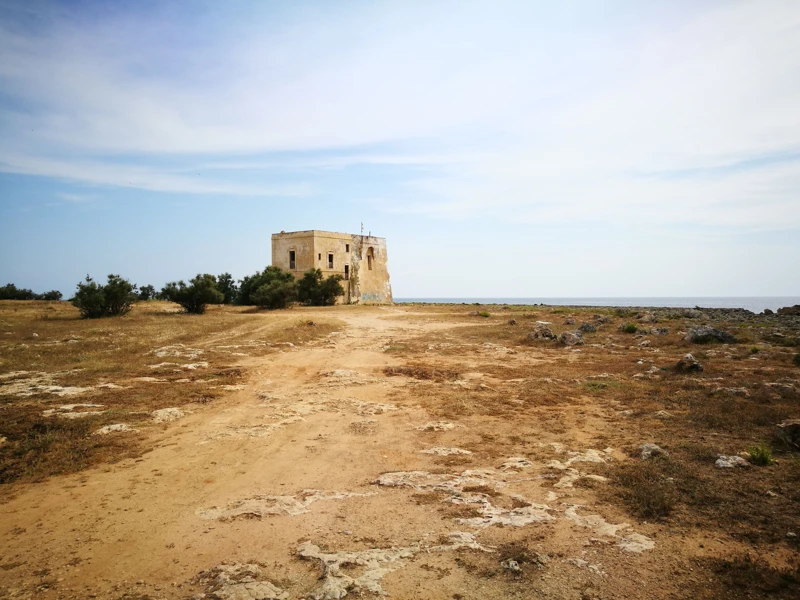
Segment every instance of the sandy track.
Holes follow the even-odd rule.
[[[562,422],[579,424],[568,434],[551,433],[543,420],[520,417],[520,422],[472,417],[446,427],[425,427],[435,420],[418,406],[412,380],[383,376],[382,367],[401,363],[382,350],[389,343],[425,331],[454,326],[450,323],[416,323],[396,318],[409,312],[390,308],[337,314],[348,324],[344,332],[325,341],[242,362],[248,373],[246,387],[156,433],[155,449],[142,458],[21,488],[1,509],[0,543],[4,548],[3,593],[8,597],[118,597],[135,593],[155,598],[180,598],[217,589],[218,597],[272,597],[252,586],[263,579],[293,599],[384,591],[394,597],[477,598],[500,596],[576,598],[598,585],[621,596],[640,597],[643,581],[649,586],[648,597],[668,597],[672,584],[660,565],[665,548],[678,547],[680,540],[660,541],[658,527],[631,522],[612,507],[593,507],[592,491],[572,485],[587,474],[582,466],[614,459],[615,449],[580,446],[587,429],[595,433],[614,426],[610,408],[588,405],[562,416]],[[499,436],[524,434],[540,460],[508,462],[526,456],[493,456],[482,451],[469,456],[469,464],[447,466],[424,449],[470,447],[481,434]],[[221,579],[193,581],[197,574],[221,564],[261,563],[262,572],[250,576],[249,591],[221,584]],[[518,571],[500,562],[496,548],[521,536],[541,549],[541,562]],[[508,357],[519,362],[536,358]]]

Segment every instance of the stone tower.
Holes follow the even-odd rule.
[[[342,285],[346,294],[339,299],[339,303],[372,304],[392,304],[393,300],[389,275],[386,242],[385,238],[355,234],[338,233],[315,230],[283,232],[272,235],[272,265],[292,273],[299,279],[308,269],[319,268],[325,277],[339,273],[343,278]]]

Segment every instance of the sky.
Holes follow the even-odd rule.
[[[115,272],[142,286],[228,271],[238,279],[271,263],[271,233],[311,228],[386,236],[394,297],[800,296],[800,4],[795,0],[532,1],[199,1],[193,2],[0,0],[0,280],[39,292],[57,288],[69,296],[87,273],[100,280]]]

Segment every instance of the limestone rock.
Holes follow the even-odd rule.
[[[592,324],[587,322],[583,322],[578,328],[578,332],[579,330],[582,334],[585,333],[593,333],[597,331],[597,330],[596,326]]]
[[[789,447],[800,448],[800,419],[791,419],[777,425],[777,437],[786,443]]]
[[[691,327],[684,340],[698,344],[703,344],[715,341],[731,344],[737,341],[735,337],[731,334],[709,326],[702,326],[698,327]]]
[[[788,315],[796,316],[800,316],[800,305],[796,305],[789,307],[782,307],[777,310],[778,315],[782,315],[790,316]]]
[[[537,324],[536,328],[531,332],[527,336],[529,340],[537,341],[538,340],[555,340],[556,336],[553,332],[547,325],[543,324]]]
[[[695,359],[691,353],[687,353],[675,366],[675,370],[683,372],[699,372],[703,371],[702,365]]]
[[[508,325],[513,325],[511,326],[517,325],[517,321],[515,319],[511,319],[508,321]]]
[[[584,341],[582,337],[582,333],[579,331],[570,332],[566,331],[561,333],[559,337],[559,343],[569,346],[579,345],[583,345]]]
[[[95,431],[93,435],[105,435],[116,432],[133,432],[137,430],[124,423],[119,424],[113,424],[105,426]]]
[[[736,455],[719,455],[719,456],[714,465],[719,468],[725,468],[746,467],[750,465],[743,457]]]
[[[645,443],[640,446],[639,449],[641,452],[641,459],[646,460],[652,457],[661,456],[667,457],[669,456],[668,452],[667,452],[657,445],[652,443]]]

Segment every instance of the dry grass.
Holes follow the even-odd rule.
[[[311,328],[298,310],[262,314],[245,307],[210,307],[204,316],[180,314],[175,305],[163,302],[140,303],[125,317],[83,321],[73,307],[66,302],[1,301],[0,310],[0,436],[7,438],[0,448],[0,483],[40,479],[51,475],[78,471],[96,464],[118,460],[145,450],[145,436],[138,434],[95,436],[91,432],[110,423],[130,423],[138,428],[151,426],[149,413],[156,409],[211,402],[228,392],[225,387],[243,380],[244,372],[235,365],[244,357],[279,351],[285,343],[300,344],[322,337],[342,326],[335,320],[315,323]],[[78,419],[42,416],[45,410],[76,403],[101,404],[100,414]],[[87,389],[75,396],[59,396],[51,391],[70,386]],[[171,346],[161,356],[156,351]],[[145,381],[141,377],[154,378],[160,381]],[[57,386],[49,391],[44,385]]]

